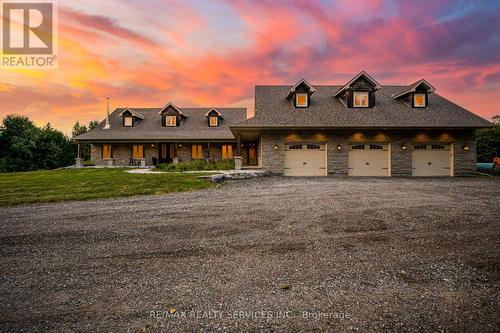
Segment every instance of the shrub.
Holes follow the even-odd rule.
[[[188,162],[181,162],[177,164],[160,164],[156,166],[155,170],[162,171],[172,172],[195,171],[223,170],[230,170],[234,169],[234,160],[226,160],[214,162],[209,162],[202,160],[193,160]]]

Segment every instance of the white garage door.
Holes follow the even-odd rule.
[[[284,176],[326,176],[326,144],[285,144],[284,161]]]
[[[389,156],[390,154],[388,144],[355,144],[349,146],[348,161],[348,176],[390,176],[389,165]]]
[[[451,171],[450,165],[451,161],[451,156],[450,145],[434,144],[418,144],[420,145],[415,145],[412,154],[412,176],[451,176]]]

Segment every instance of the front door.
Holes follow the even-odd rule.
[[[250,144],[248,150],[248,159],[249,165],[257,165],[256,150],[255,144]]]
[[[175,157],[175,144],[173,143],[162,143],[160,144],[159,155],[159,163],[170,163],[172,162],[174,157]]]

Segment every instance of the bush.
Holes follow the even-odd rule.
[[[155,170],[162,171],[172,172],[195,171],[223,170],[233,170],[235,166],[233,160],[226,160],[214,162],[209,162],[202,160],[193,160],[188,162],[181,162],[177,164],[160,164],[156,166]]]

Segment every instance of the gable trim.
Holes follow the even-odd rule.
[[[132,116],[140,119],[144,119],[144,116],[141,114],[137,112],[136,112],[129,108],[126,108],[120,112],[119,115],[120,117],[124,117],[123,116],[125,112],[130,112]]]
[[[310,96],[311,95],[317,90],[307,81],[308,80],[302,79],[301,80],[291,87],[286,96],[286,99],[290,99],[291,97],[295,92],[298,87],[302,84],[303,84],[308,88]]]
[[[176,110],[179,114],[179,115],[184,117],[187,118],[188,116],[183,113],[178,107],[173,104],[174,103],[169,102],[167,105],[160,109],[159,114],[163,114],[164,111],[170,107],[171,107]]]
[[[392,97],[396,99],[397,98],[407,95],[407,94],[416,92],[416,90],[420,85],[424,84],[428,86],[428,88],[429,88],[427,93],[431,93],[435,92],[435,88],[431,85],[424,79],[422,79],[410,85],[408,89],[398,94],[393,95]]]
[[[359,73],[346,84],[333,94],[333,97],[336,97],[346,90],[357,80],[361,77],[363,76],[375,86],[375,90],[381,89],[381,85],[372,77],[367,73],[364,71],[362,71]]]
[[[209,115],[212,111],[216,112],[219,118],[222,119],[223,119],[223,115],[216,109],[214,108],[212,108],[203,116],[208,117],[209,117]]]

